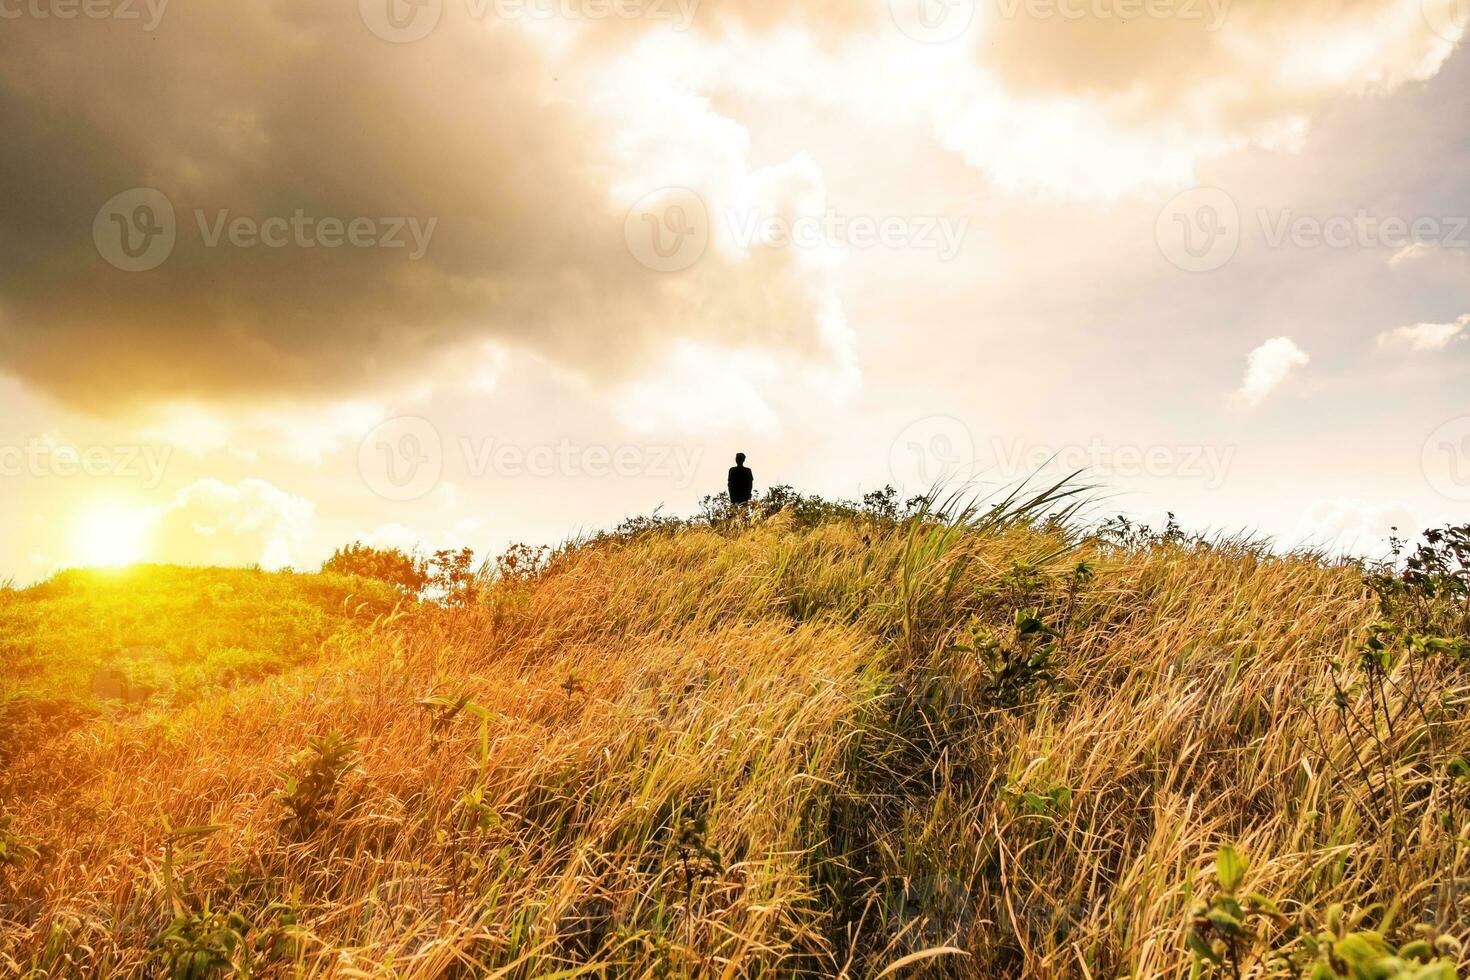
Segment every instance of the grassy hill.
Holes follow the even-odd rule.
[[[24,742],[100,715],[115,718],[150,710],[169,710],[314,658],[324,643],[350,624],[370,620],[392,609],[403,597],[383,582],[338,576],[154,565],[117,570],[72,570],[26,590],[0,589],[0,657],[8,667],[0,680],[0,759],[14,752]]]
[[[157,645],[179,691],[232,674],[217,696],[167,699],[167,710],[97,713],[49,737],[14,746],[0,781],[0,969],[38,975],[515,977],[626,976],[1314,976],[1453,977],[1465,915],[1466,689],[1454,568],[1371,580],[1354,564],[1118,526],[1106,535],[1073,533],[1038,506],[904,515],[882,498],[860,509],[803,502],[749,519],[645,520],[535,562],[523,553],[448,597],[399,609],[354,578],[142,569],[135,584],[76,575],[0,599],[2,622],[25,624],[21,663],[35,686],[74,685],[128,645]]]

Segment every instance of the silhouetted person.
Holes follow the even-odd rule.
[[[729,470],[728,477],[728,494],[732,504],[743,504],[749,502],[752,496],[753,480],[753,472],[744,465],[746,457],[744,453],[737,453],[736,458],[736,465]]]

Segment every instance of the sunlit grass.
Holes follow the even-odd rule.
[[[1069,498],[1012,499],[1005,514],[957,502],[909,523],[851,514],[799,521],[793,512],[593,540],[559,554],[543,571],[519,565],[462,605],[420,605],[357,620],[302,665],[164,713],[94,721],[18,755],[0,782],[15,834],[41,852],[2,872],[13,910],[0,952],[15,970],[130,975],[207,952],[222,928],[244,937],[222,956],[273,975],[342,976],[635,976],[876,975],[897,963],[900,976],[1187,976],[1192,904],[1210,889],[1222,844],[1253,856],[1246,884],[1293,915],[1395,902],[1406,918],[1461,923],[1439,885],[1464,871],[1464,850],[1445,857],[1433,793],[1407,789],[1391,833],[1365,823],[1374,789],[1350,780],[1349,743],[1320,696],[1376,615],[1358,568],[1309,555],[1277,556],[1248,541],[1103,543],[1042,519]],[[1437,722],[1436,744],[1452,756],[1470,751],[1470,731],[1458,706]],[[1441,676],[1446,704],[1464,705],[1466,684],[1452,673]],[[172,607],[161,628],[187,632],[194,614]],[[1392,752],[1423,744],[1405,720]],[[196,602],[214,586],[175,587]],[[1001,683],[995,664],[1025,663]],[[274,627],[237,621],[242,637]]]

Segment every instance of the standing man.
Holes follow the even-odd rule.
[[[753,480],[753,472],[744,465],[746,457],[744,453],[736,453],[736,466],[729,469],[728,476],[728,495],[732,504],[744,504],[749,502],[752,496]]]

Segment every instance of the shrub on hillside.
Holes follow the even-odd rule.
[[[413,593],[420,591],[429,580],[429,571],[425,560],[396,548],[382,549],[355,542],[337,550],[321,567],[321,571],[374,579],[386,582]]]

